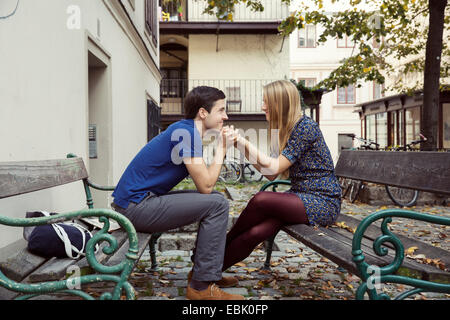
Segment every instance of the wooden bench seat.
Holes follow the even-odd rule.
[[[151,240],[152,234],[137,233],[129,220],[119,213],[109,209],[95,209],[89,187],[111,192],[115,187],[100,187],[90,182],[82,159],[69,154],[68,159],[54,160],[0,163],[0,199],[49,188],[77,181],[84,182],[79,186],[84,187],[88,209],[67,213],[62,213],[49,217],[26,219],[10,218],[0,214],[0,224],[18,227],[33,226],[56,222],[61,222],[75,219],[79,223],[84,223],[77,219],[88,218],[101,218],[106,220],[99,220],[101,228],[94,229],[91,225],[93,236],[87,244],[86,256],[76,260],[67,258],[44,258],[27,251],[27,241],[20,240],[0,250],[0,299],[17,299],[30,298],[36,295],[47,295],[52,293],[65,292],[88,299],[94,298],[82,291],[90,284],[101,282],[112,282],[111,293],[106,293],[102,298],[110,299],[135,299],[135,292],[128,280],[133,269]],[[109,233],[109,222],[116,222],[122,227]],[[73,282],[77,282],[81,285],[74,291],[67,279]],[[94,244],[99,244],[99,250],[94,252]],[[74,270],[78,272],[79,276],[75,278]]]
[[[388,209],[372,213],[361,220],[351,216],[341,213],[335,225],[327,227],[313,227],[306,225],[293,225],[285,226],[281,229],[300,242],[362,279],[362,283],[356,293],[356,299],[363,299],[366,291],[371,299],[388,299],[387,295],[378,293],[371,283],[382,283],[386,282],[407,284],[415,288],[402,294],[397,298],[403,299],[412,294],[424,291],[450,293],[450,255],[448,251],[402,235],[393,235],[387,225],[393,219],[397,218],[418,220],[444,226],[450,226],[450,218],[420,213],[411,210],[395,209]],[[336,176],[380,183],[384,183],[396,186],[450,195],[450,153],[424,152],[342,151],[336,167]],[[414,255],[423,255],[429,259],[440,261],[445,270],[431,264],[427,264],[405,256],[405,249],[416,247]],[[260,190],[275,190],[280,185],[290,185],[290,181],[280,180],[267,183]],[[265,268],[270,268],[271,252],[275,236],[266,243],[267,253]]]

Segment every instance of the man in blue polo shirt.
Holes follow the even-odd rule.
[[[125,170],[113,194],[114,200],[113,207],[127,217],[139,232],[153,233],[166,231],[199,221],[199,226],[194,257],[194,266],[188,277],[187,298],[195,300],[228,300],[245,299],[240,295],[229,294],[218,288],[233,286],[239,282],[233,277],[222,277],[222,269],[229,210],[228,202],[222,194],[213,190],[219,176],[227,148],[233,145],[237,138],[237,132],[232,128],[222,126],[228,118],[225,111],[225,96],[222,91],[212,87],[202,86],[193,89],[186,95],[184,105],[186,119],[174,123],[142,148]],[[203,157],[202,138],[213,129],[218,133],[216,153],[211,165],[206,166]],[[189,174],[193,180],[197,190],[183,191],[170,191]]]

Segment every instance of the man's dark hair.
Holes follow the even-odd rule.
[[[187,94],[184,100],[184,110],[186,119],[194,119],[197,114],[199,109],[203,107],[205,109],[210,112],[212,108],[216,101],[226,98],[224,92],[216,88],[207,86],[199,86],[194,88],[189,92]]]

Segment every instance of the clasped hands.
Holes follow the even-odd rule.
[[[229,126],[225,126],[221,129],[220,134],[222,144],[223,148],[227,149],[232,146],[237,147],[239,143],[242,143],[244,138],[239,134],[239,130],[235,129],[233,125]]]

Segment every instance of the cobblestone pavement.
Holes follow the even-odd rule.
[[[235,275],[240,281],[238,287],[223,289],[231,293],[242,294],[249,300],[347,300],[354,299],[355,292],[359,284],[359,278],[340,268],[335,264],[292,238],[284,232],[280,232],[275,240],[279,250],[273,252],[271,265],[272,271],[261,271],[265,258],[265,251],[261,244],[247,259],[228,269],[225,275]],[[187,283],[187,273],[193,268],[190,258],[191,252],[184,250],[157,251],[157,258],[160,270],[151,272],[148,251],[144,254],[130,280],[138,292],[138,300],[184,300]],[[392,230],[421,240],[450,251],[450,227],[435,227],[416,221],[397,220],[392,224]],[[383,206],[373,206],[360,203],[352,204],[344,200],[342,211],[360,218],[378,210],[394,207],[389,205]],[[238,215],[249,199],[259,189],[259,185],[252,185],[242,189],[240,193],[247,196],[238,201],[230,201],[230,216]],[[422,206],[411,209],[432,214],[450,216],[450,206]],[[411,297],[411,299],[430,300],[450,300],[450,294],[423,293]],[[405,285],[387,285],[382,287],[382,291],[393,297],[407,289]]]

